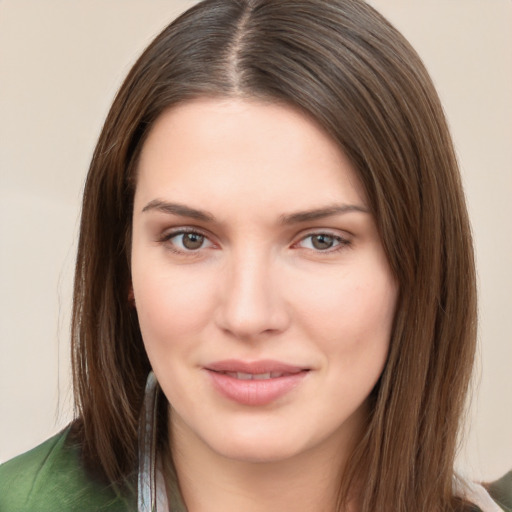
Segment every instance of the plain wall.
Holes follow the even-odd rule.
[[[113,96],[136,57],[166,23],[194,1],[149,0],[0,0],[0,460],[5,460],[37,444],[64,426],[72,416],[69,356],[69,325],[73,269],[81,192],[93,148]],[[475,380],[480,385],[474,396],[467,446],[458,460],[462,469],[475,478],[493,479],[512,468],[512,300],[512,0],[374,0],[370,3],[382,12],[406,35],[426,62],[441,95],[453,133],[463,175],[476,244],[480,298],[479,360]]]

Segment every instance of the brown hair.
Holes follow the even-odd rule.
[[[406,40],[377,12],[360,0],[205,0],[188,11],[166,28],[150,45],[131,70],[112,105],[94,154],[85,188],[75,283],[73,326],[73,364],[75,393],[84,455],[112,481],[118,481],[136,467],[137,423],[145,381],[150,368],[143,346],[135,311],[128,301],[130,282],[130,234],[136,163],[142,145],[156,118],[170,106],[201,96],[235,96],[282,102],[295,106],[322,125],[351,160],[365,188],[390,265],[399,283],[400,291],[387,365],[372,395],[372,415],[340,483],[339,511],[354,481],[362,486],[363,511],[456,510],[458,505],[452,494],[453,468],[459,425],[471,371],[475,346],[476,312],[475,274],[470,229],[456,159],[440,102],[423,64]]]

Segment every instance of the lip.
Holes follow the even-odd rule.
[[[224,360],[209,364],[203,368],[207,373],[214,389],[226,398],[242,405],[257,406],[267,405],[278,400],[291,391],[301,383],[311,369],[272,360],[262,360],[249,362],[236,360]],[[261,379],[262,374],[282,374],[280,375]],[[251,380],[248,374],[261,376]],[[242,378],[237,378],[237,374],[244,374]]]
[[[228,360],[224,360],[211,363],[204,367],[208,370],[219,372],[235,372],[257,374],[276,372],[291,374],[300,372],[304,370],[309,370],[309,368],[292,365],[274,360],[259,360],[250,362],[232,359]]]

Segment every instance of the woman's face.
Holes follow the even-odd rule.
[[[250,461],[275,461],[318,450],[330,453],[350,444],[362,430],[368,396],[380,376],[386,360],[398,289],[389,267],[362,187],[349,161],[332,140],[313,122],[289,106],[238,100],[205,99],[189,102],[166,111],[157,121],[143,147],[139,164],[133,216],[132,283],[141,331],[150,362],[171,407],[171,429],[178,442],[186,443],[199,453]]]

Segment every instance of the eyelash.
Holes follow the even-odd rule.
[[[336,253],[350,246],[351,241],[344,237],[327,232],[320,231],[318,232],[309,233],[301,238],[298,243],[303,242],[308,239],[311,239],[316,236],[324,236],[332,239],[337,244],[325,250],[316,249],[312,248],[308,249],[318,253],[329,254]]]
[[[165,233],[158,241],[164,244],[173,252],[182,255],[192,255],[197,254],[202,247],[196,250],[183,250],[176,247],[171,241],[172,239],[181,235],[192,234],[202,237],[206,240],[209,240],[208,236],[200,231],[194,228],[179,228],[177,230]]]
[[[167,245],[172,252],[182,255],[193,255],[198,253],[198,252],[205,247],[200,247],[195,250],[185,250],[177,248],[171,241],[172,239],[181,235],[192,234],[202,237],[206,240],[210,241],[207,235],[195,228],[180,228],[176,230],[166,233],[157,241]],[[315,236],[325,236],[331,238],[337,244],[333,247],[323,250],[311,248],[306,249],[321,254],[331,254],[336,253],[350,246],[351,245],[351,241],[339,235],[336,235],[327,231],[317,231],[315,232],[311,232],[301,237],[299,241],[293,244],[294,247],[299,243]]]

